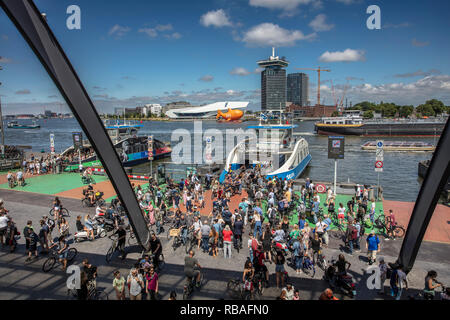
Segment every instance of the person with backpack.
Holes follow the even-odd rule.
[[[358,231],[354,224],[352,223],[353,224],[348,224],[346,234],[346,238],[350,253],[350,255],[353,255],[353,251],[355,246],[356,241],[359,235]]]
[[[403,291],[403,287],[405,284],[405,289],[408,290],[408,284],[406,276],[406,274],[403,270],[403,265],[399,264],[392,272],[390,279],[391,292],[391,296],[395,298],[395,300],[400,300]]]
[[[377,251],[378,252],[380,252],[380,241],[378,236],[376,235],[374,230],[373,229],[368,237],[367,236],[366,243],[366,247],[368,254],[369,265],[372,265],[376,260]]]

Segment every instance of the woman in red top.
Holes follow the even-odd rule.
[[[229,258],[231,258],[231,254],[232,242],[231,238],[233,233],[230,229],[229,225],[226,225],[225,229],[222,231],[223,235],[223,246],[224,256],[226,259],[228,255]]]

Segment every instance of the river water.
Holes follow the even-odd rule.
[[[384,152],[384,171],[380,175],[380,183],[383,187],[385,198],[391,200],[415,201],[420,187],[420,181],[417,174],[419,161],[430,159],[433,154],[418,152],[413,153],[397,152]],[[48,119],[36,121],[41,125],[41,129],[37,130],[5,129],[5,145],[24,145],[31,146],[33,151],[38,153],[42,150],[50,152],[50,143],[49,136],[52,132],[55,136],[55,148],[57,153],[61,152],[72,145],[72,133],[81,130],[76,119]],[[338,181],[344,182],[348,181],[376,185],[378,176],[374,169],[375,153],[361,150],[361,145],[374,138],[347,136],[345,142],[345,159],[338,161]],[[310,165],[303,175],[317,181],[332,181],[334,176],[334,160],[328,159],[328,138],[324,136],[318,136],[314,134],[314,122],[309,121],[295,123],[299,126],[295,129],[308,141],[312,160]],[[185,129],[194,134],[194,122],[163,122],[149,121],[143,123],[144,127],[139,131],[140,135],[153,135],[155,139],[172,143],[173,148],[179,141],[171,141],[173,131],[177,129]],[[200,134],[210,129],[219,129],[225,133],[225,129],[244,129],[249,125],[256,124],[256,122],[232,123],[217,123],[213,121],[204,121],[197,124],[195,133]],[[430,143],[436,143],[438,138],[397,138],[382,138],[386,141],[403,140],[419,140]],[[202,152],[192,134],[192,154]],[[19,123],[31,124],[31,120],[19,120]],[[173,166],[167,170],[176,170],[181,166]]]

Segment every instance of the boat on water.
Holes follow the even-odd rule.
[[[13,129],[39,129],[40,127],[40,125],[37,125],[35,121],[34,120],[32,125],[20,124],[19,125],[18,121],[10,121],[9,123],[8,121],[7,127]]]
[[[435,150],[435,146],[429,143],[418,141],[384,141],[383,151],[395,151],[399,152],[400,151],[409,152],[432,152]],[[360,146],[363,150],[372,151],[377,151],[377,141],[370,141]]]
[[[144,125],[133,123],[116,123],[112,124],[105,123],[105,127],[113,143],[116,150],[122,161],[124,167],[131,167],[148,162],[148,136],[138,136],[138,132]],[[80,153],[87,155],[81,162],[85,166],[100,166],[101,164],[94,152],[92,147],[88,141],[83,141],[83,146]],[[157,139],[153,139],[153,159],[156,160],[171,156],[172,151],[169,145]],[[78,154],[72,146],[63,152],[62,155],[71,158],[68,169],[78,168],[79,163]]]
[[[312,159],[309,150],[308,142],[303,138],[294,135],[293,132],[297,126],[289,123],[285,124],[282,123],[282,117],[280,117],[278,123],[262,123],[261,118],[259,125],[249,126],[247,129],[255,130],[256,136],[252,138],[245,139],[237,144],[231,151],[227,157],[225,166],[218,181],[222,184],[230,170],[238,170],[243,166],[247,168],[253,166],[260,165],[262,174],[268,179],[276,177],[282,179],[290,180],[295,179],[304,171]]]
[[[366,120],[359,116],[347,116],[343,117],[322,118],[320,122],[315,123],[315,131],[320,135],[347,135],[370,136],[440,136],[444,128],[447,118],[427,119],[419,119],[415,120],[409,119],[397,119],[375,120]]]

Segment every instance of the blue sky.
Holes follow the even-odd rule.
[[[271,46],[275,44],[278,56],[285,56],[291,62],[287,72],[299,72],[295,68],[329,67],[333,72],[323,74],[322,93],[325,103],[333,104],[330,78],[335,85],[335,97],[340,98],[347,85],[347,99],[355,103],[365,100],[418,105],[431,98],[438,98],[450,105],[449,21],[450,1],[439,1],[289,0],[238,0],[96,1],[35,0],[37,7],[48,15],[48,22],[70,59],[100,112],[110,111],[115,107],[132,107],[144,103],[166,103],[172,101],[186,100],[196,105],[218,101],[251,101],[251,109],[258,109],[260,104],[260,76],[256,61],[271,56]],[[59,102],[63,102],[57,90],[24,41],[4,13],[0,11],[0,64],[4,69],[0,74],[0,92],[6,113],[41,112],[45,106],[57,112]],[[81,30],[69,30],[66,26],[66,8],[73,3],[81,8]],[[373,3],[381,8],[381,30],[368,30],[366,8]],[[316,103],[317,72],[303,71],[310,75],[310,101]]]

